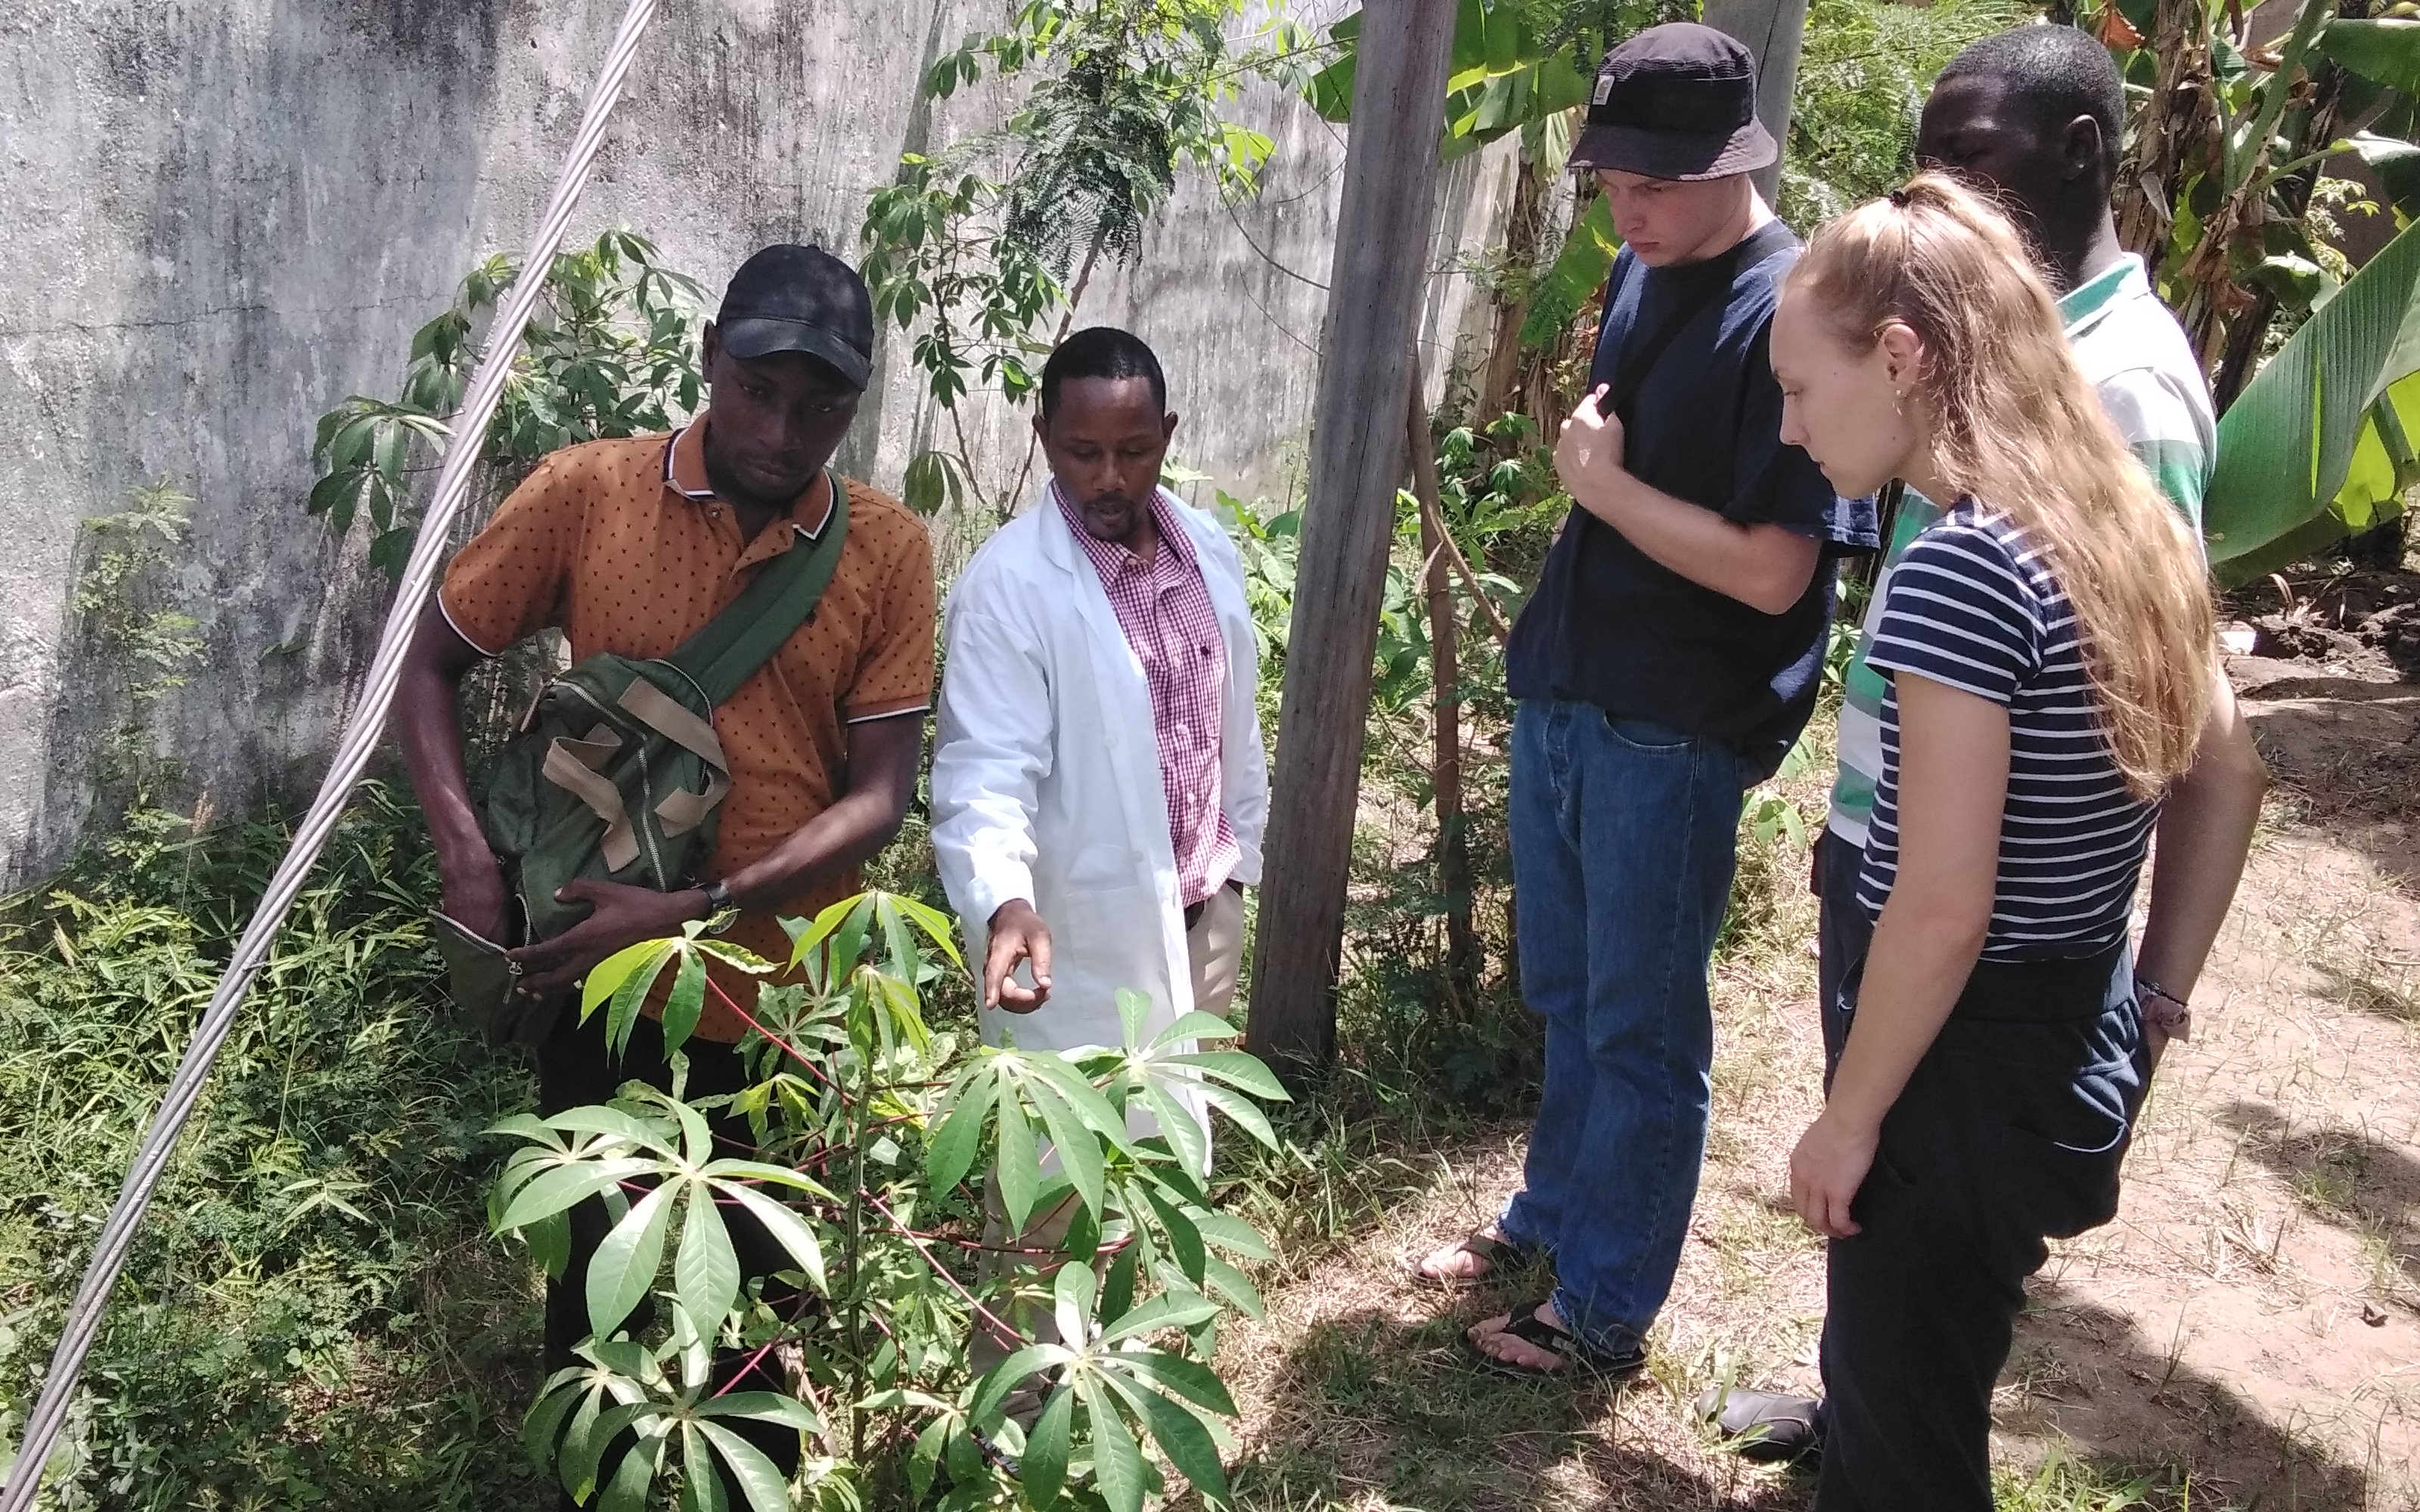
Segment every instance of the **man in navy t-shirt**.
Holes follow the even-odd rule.
[[[1876,544],[1870,504],[1838,500],[1806,454],[1778,440],[1781,400],[1765,350],[1778,285],[1798,247],[1746,177],[1778,151],[1754,115],[1754,64],[1740,43],[1701,24],[1673,23],[1645,30],[1606,54],[1573,163],[1596,172],[1625,245],[1610,276],[1588,397],[1561,431],[1556,464],[1575,505],[1509,643],[1508,687],[1517,700],[1510,810],[1523,993],[1546,1024],[1545,1082],[1527,1156],[1524,1187],[1496,1223],[1421,1263],[1431,1279],[1474,1279],[1512,1259],[1550,1254],[1559,1278],[1552,1296],[1474,1327],[1470,1342],[1493,1365],[1526,1374],[1635,1369],[1676,1270],[1703,1158],[1713,1045],[1707,967],[1730,890],[1743,791],[1772,773],[1809,716],[1819,685],[1837,551]]]

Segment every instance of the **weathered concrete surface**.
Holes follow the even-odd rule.
[[[21,0],[0,25],[0,885],[34,878],[67,853],[85,811],[92,668],[80,664],[67,611],[80,519],[116,508],[131,484],[166,476],[195,497],[195,529],[180,585],[209,647],[204,671],[162,716],[167,746],[222,812],[277,784],[314,779],[375,633],[386,590],[302,513],[312,422],[349,393],[392,393],[413,329],[442,306],[476,255],[520,248],[622,7],[605,0]],[[998,8],[970,0],[695,0],[661,8],[574,232],[628,224],[715,289],[750,249],[779,239],[853,248],[865,197],[907,148],[925,149],[987,125],[996,99],[919,100],[927,61]],[[1184,459],[1241,494],[1282,492],[1304,450],[1342,135],[1271,88],[1247,105],[1280,144],[1259,202],[1233,210],[1190,184],[1156,228],[1140,266],[1096,274],[1079,318],[1126,323],[1157,345],[1174,378]],[[936,421],[895,338],[843,463],[889,487]],[[1496,224],[1511,178],[1501,149],[1457,164],[1435,262],[1449,270]],[[985,471],[1001,488],[1023,462],[1022,415],[978,409],[968,420]],[[1467,280],[1451,277],[1432,303],[1429,337],[1448,351],[1466,332]]]

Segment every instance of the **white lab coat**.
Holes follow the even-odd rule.
[[[932,835],[942,882],[964,927],[970,967],[981,971],[991,915],[1009,899],[1028,899],[1052,932],[1052,993],[1034,1013],[980,1012],[984,1037],[997,1044],[1005,1027],[1020,1047],[1057,1049],[1122,1042],[1116,992],[1133,988],[1152,999],[1150,1039],[1192,1008],[1191,974],[1148,685],[1092,563],[1046,487],[1040,501],[985,542],[951,592],[944,622],[944,663],[931,783]],[[1227,649],[1221,738],[1221,802],[1242,853],[1232,878],[1248,886],[1259,883],[1266,803],[1265,760],[1256,709],[1257,647],[1238,553],[1216,520],[1168,495],[1203,572]]]

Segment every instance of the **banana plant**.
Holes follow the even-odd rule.
[[[1563,170],[1576,112],[1590,98],[1594,57],[1576,24],[1542,31],[1519,0],[1462,0],[1457,16],[1442,116],[1441,162],[1450,162],[1512,132],[1522,131],[1533,176],[1547,182]],[[1619,245],[1605,203],[1590,199],[1569,228],[1555,262],[1530,293],[1527,309],[1518,313],[1518,342],[1525,349],[1551,343],[1603,284]],[[1355,11],[1331,26],[1328,35],[1341,55],[1306,83],[1303,96],[1322,117],[1341,124],[1349,121],[1362,11]]]
[[[2414,437],[2420,435],[2420,229],[2407,228],[2316,312],[2258,371],[2220,421],[2218,456],[2205,508],[2210,554],[2223,579],[2235,583],[2262,576],[2401,512],[2403,492],[2420,481]]]
[[[2286,35],[2266,48],[2250,45],[2236,13],[2215,0],[2116,0],[2101,19],[2133,81],[2148,86],[2120,193],[2121,225],[2163,272],[2163,289],[2207,361],[2215,361],[2222,415],[2214,476],[2204,506],[2210,555],[2222,579],[2235,582],[2264,574],[2400,512],[2402,492],[2420,479],[2413,445],[2420,348],[2420,247],[2406,230],[2349,279],[2340,280],[2301,221],[2313,180],[2328,162],[2357,158],[2372,168],[2400,225],[2420,211],[2420,148],[2405,138],[2414,123],[2412,89],[2420,86],[2420,20],[2344,16],[2336,0],[2303,0]],[[2273,315],[2307,316],[2273,357],[2259,361]]]
[[[1450,162],[1531,123],[1587,103],[1594,57],[1533,26],[1528,8],[1512,0],[1463,0],[1457,14],[1444,108],[1442,161]],[[1348,122],[1357,65],[1357,41],[1364,12],[1356,10],[1329,27],[1328,37],[1341,54],[1304,84],[1304,96],[1320,116],[1335,123]]]

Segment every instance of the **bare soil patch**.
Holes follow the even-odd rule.
[[[2163,1064],[2133,1155],[2118,1220],[2058,1249],[2037,1281],[1994,1412],[2004,1506],[2420,1510],[2420,687],[2402,682],[2400,627],[2420,594],[2381,595],[2346,629],[2305,612],[2301,621],[2347,638],[2308,654],[2240,658],[2234,669],[2277,780],[2277,799],[2197,1002],[2201,1031]],[[1268,1321],[1230,1335],[1220,1360],[1244,1406],[1236,1504],[1265,1509],[1800,1508],[1809,1501],[1804,1477],[1743,1463],[1691,1425],[1687,1406],[1713,1381],[1809,1389],[1823,1306],[1822,1247],[1786,1210],[1786,1154],[1819,1102],[1811,904],[1776,860],[1764,949],[1742,949],[1718,971],[1714,1123],[1692,1237],[1649,1372],[1621,1391],[1511,1381],[1476,1370],[1460,1341],[1466,1323],[1536,1292],[1536,1276],[1450,1294],[1413,1282],[1405,1259],[1491,1214],[1517,1182],[1523,1127],[1443,1128],[1412,1113],[1407,1128],[1339,1144],[1270,1283]]]

